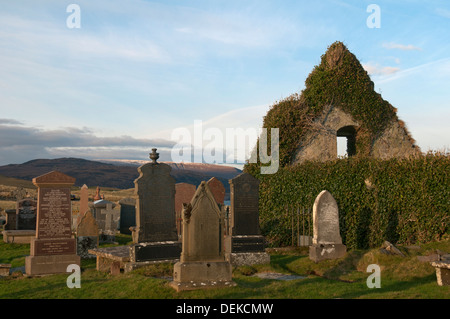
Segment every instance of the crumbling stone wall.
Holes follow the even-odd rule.
[[[323,161],[335,160],[337,157],[337,142],[338,130],[344,127],[351,126],[357,131],[361,125],[349,114],[337,107],[328,104],[324,109],[321,115],[312,123],[311,128],[299,144],[292,161],[293,165],[301,163],[308,160],[315,161]],[[376,158],[384,159],[414,156],[420,154],[420,149],[415,144],[401,121],[393,120],[374,142],[371,148],[370,155]]]

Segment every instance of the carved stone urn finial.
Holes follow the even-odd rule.
[[[157,164],[157,159],[159,159],[159,153],[156,152],[156,150],[158,149],[154,148],[152,149],[152,153],[150,153],[150,159],[154,162],[152,163]]]

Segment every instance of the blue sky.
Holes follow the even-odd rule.
[[[0,165],[25,162],[32,159],[71,156],[92,159],[147,159],[152,147],[158,147],[162,160],[170,160],[169,152],[177,141],[171,140],[171,133],[178,127],[192,128],[195,121],[202,121],[204,128],[213,127],[223,131],[227,128],[259,128],[263,117],[273,103],[303,89],[305,80],[329,45],[336,41],[343,41],[371,75],[376,90],[394,106],[423,151],[448,149],[450,145],[450,3],[446,1],[316,1],[204,1],[74,1],[0,1]],[[381,21],[380,28],[369,28],[366,22],[371,13],[366,10],[371,3],[379,5]],[[80,28],[68,28],[66,20],[72,14],[65,9],[72,3],[80,6]]]

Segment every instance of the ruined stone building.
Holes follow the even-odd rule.
[[[420,150],[406,128],[404,123],[398,117],[395,108],[381,97],[374,89],[374,84],[356,57],[340,42],[334,42],[323,56],[319,65],[315,67],[306,80],[304,90],[299,94],[295,94],[281,101],[275,103],[264,118],[263,128],[279,128],[280,134],[280,166],[293,165],[309,160],[318,161],[334,160],[338,158],[337,139],[342,136],[346,141],[347,156],[360,156],[387,159],[395,157],[408,157],[420,154]]]

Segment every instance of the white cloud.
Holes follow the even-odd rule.
[[[385,48],[390,49],[397,49],[405,51],[410,51],[414,50],[421,51],[422,49],[422,48],[409,44],[410,45],[405,45],[392,42],[388,43],[384,43],[381,45]]]
[[[400,71],[400,68],[396,67],[385,66],[385,67],[375,64],[369,62],[369,63],[364,64],[362,65],[365,70],[370,74],[368,75],[391,75],[396,73]]]
[[[139,138],[124,135],[120,136],[99,137],[95,131],[89,128],[85,128],[64,127],[57,129],[41,129],[24,125],[20,122],[13,119],[0,119],[0,165],[27,161],[38,158],[51,158],[67,156],[87,158],[87,159],[98,158],[144,158],[153,146],[165,150],[172,148],[175,142],[168,141],[158,138],[151,139]]]

